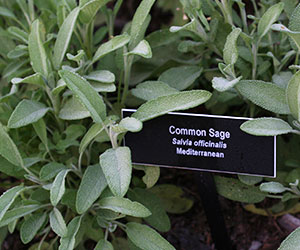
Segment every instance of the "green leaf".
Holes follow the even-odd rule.
[[[168,213],[177,214],[181,214],[187,212],[193,205],[193,201],[185,197],[186,196],[182,189],[179,187],[174,185],[168,184],[162,184],[160,185],[156,185],[152,188],[149,190],[160,198],[165,211],[166,210]]]
[[[175,250],[175,248],[157,232],[148,226],[133,222],[131,222],[126,224],[126,232],[129,239],[138,247],[145,250]]]
[[[60,92],[67,86],[64,80],[62,79],[61,79],[57,82],[57,86],[52,90],[52,94],[55,95],[59,95]]]
[[[101,239],[97,244],[94,250],[114,250],[114,248],[110,242],[104,239]]]
[[[115,81],[115,75],[109,71],[107,70],[97,70],[99,71],[94,71],[87,75],[83,77],[87,79],[88,80],[90,80],[103,83],[114,83]]]
[[[87,169],[84,174],[77,193],[76,202],[76,209],[79,214],[86,212],[99,197],[105,188],[106,188],[107,184],[105,177],[99,164],[95,164],[97,165],[89,166]]]
[[[143,219],[146,221],[146,222],[157,230],[161,232],[166,232],[170,230],[171,226],[170,220],[167,214],[159,197],[147,190],[139,188],[136,188],[131,191],[128,192],[128,197],[132,200],[136,201],[142,204],[150,210],[151,214],[151,215]]]
[[[247,185],[254,185],[260,183],[263,179],[263,177],[253,176],[242,175],[238,175],[239,180],[243,183]]]
[[[80,63],[80,62],[85,55],[85,51],[83,50],[79,50],[76,55],[71,55],[73,54],[67,53],[66,55],[69,60],[74,61],[78,63]]]
[[[3,217],[12,204],[18,196],[25,188],[22,186],[17,186],[8,190],[1,195],[0,200],[0,221],[1,221]]]
[[[271,6],[264,14],[259,21],[258,26],[258,34],[259,38],[262,38],[269,30],[272,24],[277,20],[281,13],[284,7],[284,5],[282,2]]]
[[[73,250],[75,245],[75,238],[77,234],[81,224],[82,216],[78,216],[74,218],[73,218],[71,222],[68,224],[67,228],[67,232],[66,236],[61,238],[60,241],[60,243],[59,250]]]
[[[97,61],[103,57],[111,52],[123,47],[124,46],[130,41],[130,37],[127,33],[121,35],[113,37],[112,39],[105,43],[100,46],[97,50],[94,56],[92,61],[93,63]]]
[[[11,163],[17,166],[23,167],[24,163],[23,164],[23,160],[16,146],[5,130],[2,124],[0,122],[0,142],[1,140],[0,147],[0,155],[2,156]]]
[[[91,84],[92,86],[96,91],[101,93],[102,92],[114,92],[116,91],[116,87],[115,84],[111,83],[106,83],[94,82]]]
[[[1,16],[13,19],[17,19],[13,12],[12,12],[8,9],[4,7],[1,6],[0,9],[0,16]]]
[[[12,96],[18,92],[18,86],[14,84],[12,84],[11,89],[9,93],[3,96],[0,96],[0,103],[7,102],[8,99]]]
[[[18,40],[26,44],[28,44],[28,33],[23,30],[22,30],[19,28],[14,26],[10,26],[7,30],[10,35],[11,35]]]
[[[36,101],[28,100],[22,100],[17,106],[12,113],[8,122],[8,127],[11,128],[17,128],[25,126],[36,122],[39,120],[48,112],[49,108],[44,105],[45,104]]]
[[[195,81],[201,74],[202,70],[203,69],[197,66],[179,66],[181,67],[177,67],[171,68],[161,74],[158,80],[162,82],[167,83],[169,86],[178,90],[182,90],[186,89],[192,85]]]
[[[280,119],[276,118],[257,118],[243,123],[240,128],[245,132],[249,134],[260,136],[275,136],[292,132],[292,127],[286,122]]]
[[[16,208],[15,208],[7,212],[6,213],[0,222],[0,227],[1,227],[5,226],[14,221],[22,217],[32,213],[37,210],[45,206],[41,205],[26,205],[28,206],[24,206]]]
[[[106,116],[106,107],[104,102],[102,98],[84,78],[77,74],[66,70],[59,71],[60,75],[66,83],[68,87],[72,90],[74,94],[76,94],[81,101],[90,113],[94,121],[94,122],[101,123],[105,120]]]
[[[81,0],[80,5],[81,8],[79,17],[81,22],[87,24],[91,22],[94,18],[99,9],[111,0],[91,0],[93,1],[89,1],[84,4]]]
[[[144,58],[152,58],[152,52],[151,48],[149,44],[146,40],[143,40],[139,42],[139,43],[134,49],[127,53],[129,55],[136,55],[140,56]]]
[[[71,37],[75,27],[76,22],[80,9],[78,6],[77,8],[73,9],[64,21],[62,25],[59,30],[56,41],[54,46],[53,59],[53,63],[55,68],[58,69],[60,68],[62,62],[70,42]]]
[[[298,71],[291,79],[288,84],[288,86],[286,92],[287,102],[289,106],[289,108],[293,116],[299,121],[300,121],[300,71]]]
[[[48,181],[56,176],[60,171],[68,169],[66,167],[66,166],[60,163],[55,162],[51,162],[43,166],[39,174],[41,180],[44,181]]]
[[[38,122],[33,123],[33,126],[36,133],[42,142],[46,147],[47,148],[48,148],[47,131],[46,125],[43,119],[42,118],[37,121]]]
[[[145,173],[145,174],[142,178],[143,182],[145,183],[147,188],[150,188],[154,186],[158,180],[160,176],[160,168],[155,166],[141,166],[143,165],[137,166],[138,165],[134,166],[135,169],[144,171]]]
[[[240,28],[234,28],[231,33],[227,36],[225,45],[223,51],[223,56],[224,62],[228,65],[234,65],[236,62],[238,58],[237,40],[241,32],[242,32]]]
[[[300,250],[299,244],[300,240],[300,228],[298,228],[295,230],[283,241],[278,249],[279,250]]]
[[[143,28],[143,24],[144,24],[153,5],[155,2],[155,0],[142,0],[142,1],[136,11],[132,20],[130,35],[131,35],[130,47],[133,48],[137,46],[137,45],[140,41],[140,33]]]
[[[79,148],[79,152],[80,154],[85,151],[85,150],[89,143],[101,133],[104,129],[104,128],[103,124],[93,124],[90,128],[87,133],[86,133],[81,141]]]
[[[226,198],[230,199],[230,200],[242,202],[247,203],[256,203],[260,202],[264,200],[266,196],[267,195],[261,192],[260,192],[259,188],[255,186],[250,186],[242,183],[238,180],[236,179],[223,177],[219,176],[215,176],[216,185],[218,193]]]
[[[140,106],[136,112],[131,116],[138,119],[143,122],[165,114],[172,111],[183,110],[195,107],[207,101],[211,97],[211,93],[207,91],[203,90],[193,90],[189,91],[186,91],[166,96],[158,97],[157,99],[151,100]]]
[[[14,78],[10,81],[14,84],[17,84],[24,83],[36,85],[42,87],[46,87],[46,85],[41,75],[42,74],[36,73],[35,74],[28,76],[24,78]]]
[[[102,168],[104,174],[109,187],[114,195],[117,196],[123,197],[126,193],[129,187],[131,179],[132,168],[131,161],[131,153],[129,147],[119,147],[117,148],[112,148],[107,150],[102,154],[100,156],[100,164]]]
[[[136,217],[147,217],[151,215],[151,212],[144,206],[138,202],[133,202],[126,198],[116,197],[107,197],[100,200],[99,203],[100,208],[104,209],[108,209],[118,213]]]
[[[263,183],[260,185],[260,189],[262,192],[266,192],[276,194],[282,193],[286,191],[286,189],[281,183],[277,182],[265,182],[267,183]]]
[[[263,108],[278,114],[291,114],[287,103],[286,98],[285,90],[272,83],[256,80],[241,80],[236,86],[239,92],[245,97],[251,101],[255,104]]]
[[[55,206],[49,215],[51,229],[55,232],[58,236],[63,237],[67,234],[67,229],[65,221],[60,212]]]
[[[63,119],[64,120],[80,120],[85,118],[90,117],[90,113],[85,107],[78,99],[76,96],[74,96],[69,99],[66,102],[62,108],[59,113],[59,118]]]
[[[45,221],[47,218],[47,214],[45,213],[41,213],[37,214],[34,214],[29,217],[22,225],[20,229],[20,237],[23,243],[26,244],[30,242],[35,237],[37,233],[43,225]]]
[[[141,131],[143,126],[142,122],[132,117],[126,117],[121,120],[118,127],[122,129],[124,132],[128,131],[133,132],[137,132]]]
[[[300,24],[299,16],[300,12],[300,4],[298,4],[296,8],[293,11],[291,16],[289,20],[289,29],[292,31],[296,32],[300,32],[299,24]],[[292,48],[295,50],[300,50],[300,36],[297,36],[297,42],[293,39],[297,46],[297,49],[293,42],[291,42]]]
[[[163,82],[159,81],[147,81],[137,85],[136,88],[132,89],[131,91],[132,95],[133,95],[143,100],[149,101],[150,100],[158,98],[156,97],[164,96],[180,92],[176,89],[171,87],[167,84]]]
[[[300,30],[296,31],[293,31],[289,29],[285,26],[281,24],[274,24],[271,26],[272,30],[282,32],[287,34],[291,39],[293,42],[291,46],[296,48],[294,49],[300,51]]]
[[[67,170],[63,170],[58,173],[54,181],[50,190],[50,200],[52,205],[55,206],[56,206],[61,199],[65,192],[65,180],[66,176],[70,170],[71,169],[65,169]]]
[[[234,87],[241,79],[243,77],[239,77],[230,81],[222,77],[214,77],[212,81],[212,84],[213,88],[220,92],[223,92],[229,90],[229,89]]]
[[[31,32],[29,36],[29,46],[28,46],[31,63],[33,68],[36,73],[39,73],[46,78],[47,78],[51,70],[50,68],[50,64],[48,60],[46,52],[41,38],[40,29],[40,24],[38,19],[32,23]]]

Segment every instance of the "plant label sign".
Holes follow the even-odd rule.
[[[165,115],[145,122],[142,131],[135,133],[127,133],[124,139],[124,144],[131,149],[133,163],[140,165],[147,165],[213,172],[259,176],[276,177],[276,137],[263,137],[250,135],[240,130],[240,125],[250,118],[195,114],[172,112]],[[128,109],[122,109],[123,117],[130,116],[136,110]]]

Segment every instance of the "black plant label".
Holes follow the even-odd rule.
[[[250,118],[195,114],[172,112],[168,114],[145,122],[142,131],[135,133],[127,133],[124,139],[124,144],[131,149],[133,164],[142,165],[147,165],[214,172],[260,176],[276,177],[276,137],[272,137],[252,136],[240,130],[240,125]],[[122,109],[123,118],[131,115],[136,111],[129,109]]]

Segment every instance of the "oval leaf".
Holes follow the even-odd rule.
[[[241,29],[239,28],[235,28],[227,37],[225,45],[223,51],[223,56],[224,62],[228,65],[234,65],[236,62],[238,58],[237,40],[241,32]]]
[[[22,186],[17,186],[8,190],[1,195],[0,200],[0,222],[7,211],[18,196],[25,188]]]
[[[145,220],[145,221],[157,230],[161,232],[166,232],[170,230],[171,226],[170,220],[165,210],[159,197],[149,191],[140,188],[136,188],[133,190],[128,192],[128,196],[129,198],[142,204],[150,210],[151,214],[151,215],[143,219]]]
[[[263,183],[260,185],[260,189],[262,192],[266,192],[276,194],[281,193],[286,191],[286,189],[281,183],[277,182],[266,182],[268,183]]]
[[[211,93],[207,91],[203,90],[194,90],[190,91],[186,91],[166,96],[160,97],[156,99],[147,102],[139,107],[137,111],[131,116],[136,118],[143,122],[165,114],[172,111],[183,110],[195,107],[207,101],[211,97]]]
[[[133,132],[137,132],[141,131],[143,126],[142,122],[132,117],[127,117],[123,119],[122,119],[119,124],[119,127],[126,132],[127,131]]]
[[[152,56],[152,52],[151,48],[149,44],[146,40],[143,40],[139,42],[139,43],[133,50],[126,54],[131,55],[137,55],[146,58],[151,58]]]
[[[99,203],[100,208],[104,209],[108,209],[113,211],[119,213],[136,217],[147,217],[151,215],[151,213],[146,207],[141,204],[137,202],[133,202],[126,198],[116,197],[107,197],[100,200]]]
[[[64,170],[62,170],[62,171],[58,173],[54,181],[50,190],[50,200],[52,205],[55,206],[56,206],[61,199],[65,192],[65,180],[66,176],[70,170],[68,169]]]
[[[65,236],[67,232],[67,228],[63,217],[58,209],[54,207],[50,214],[49,215],[51,229],[55,232],[58,236],[63,237]]]
[[[104,239],[101,239],[97,244],[94,250],[114,250],[113,245],[108,241]]]
[[[272,30],[282,32],[287,34],[291,39],[292,47],[295,48],[296,52],[298,50],[299,52],[300,48],[300,30],[296,31],[292,31],[283,25],[281,24],[274,24],[271,26]],[[300,8],[299,9],[300,11]]]
[[[87,169],[84,174],[77,193],[76,202],[76,209],[79,214],[81,214],[87,211],[91,206],[99,197],[104,189],[106,188],[107,184],[105,177],[99,164],[95,164],[97,165],[89,166]]]
[[[272,24],[277,20],[281,13],[284,7],[284,3],[281,2],[270,7],[264,14],[259,21],[258,26],[258,36],[261,38],[268,32]]]
[[[286,122],[280,119],[276,118],[260,118],[252,120],[246,122],[242,124],[240,128],[245,132],[249,134],[260,136],[275,136],[292,132],[292,127]]]
[[[48,60],[47,55],[41,38],[39,21],[37,18],[32,24],[31,28],[31,32],[29,36],[29,46],[28,46],[31,63],[33,68],[36,73],[40,73],[42,75],[46,78],[48,77],[50,70],[50,64]]]
[[[2,124],[0,122],[0,142],[1,140],[0,147],[0,155],[2,156],[11,163],[17,166],[23,167],[24,165],[23,160],[15,144],[12,140],[8,134],[5,130]]]
[[[278,249],[279,250],[299,250],[300,234],[300,228],[298,228],[294,231],[283,241]]]
[[[54,46],[53,59],[53,63],[55,68],[58,69],[60,68],[62,62],[68,47],[76,22],[80,9],[78,6],[77,8],[73,9],[64,21],[62,25],[59,30],[56,41]]]
[[[131,153],[129,147],[117,147],[119,148],[110,149],[106,150],[100,157],[100,163],[107,182],[113,194],[117,196],[123,197],[126,193],[129,187],[131,179],[132,168],[131,159]]]
[[[149,101],[150,100],[155,99],[161,96],[164,96],[180,92],[176,89],[171,87],[167,84],[163,82],[159,81],[147,81],[137,85],[136,88],[132,89],[131,91],[132,95],[133,95],[143,100]]]
[[[73,97],[66,101],[66,102],[63,107],[60,111],[59,114],[59,118],[63,119],[64,120],[80,120],[85,118],[90,117],[90,113],[85,107],[78,99],[77,97],[73,96]]]
[[[91,22],[94,18],[94,17],[100,8],[110,1],[111,0],[91,0],[93,1],[89,1],[84,4],[81,2],[80,1],[81,6],[80,15],[79,14],[80,21],[87,24]]]
[[[154,230],[148,226],[133,222],[131,222],[126,224],[126,232],[129,239],[138,247],[145,250],[162,250],[160,249],[169,250],[175,250],[175,248],[158,233]]]
[[[93,58],[92,62],[96,62],[97,61],[103,57],[111,52],[116,50],[126,45],[130,40],[130,36],[127,34],[121,34],[123,35],[116,36],[107,42],[101,45],[97,50]]]
[[[89,74],[89,75],[83,77],[86,78],[88,80],[104,83],[111,83],[115,82],[115,75],[111,72],[107,70],[97,70],[99,71],[94,71]]]
[[[47,112],[49,109],[43,104],[39,102],[30,100],[22,100],[17,106],[12,113],[8,122],[8,127],[11,128],[17,128],[25,126],[36,122],[42,118]]]
[[[212,81],[212,84],[213,88],[220,92],[223,92],[229,90],[229,89],[234,87],[241,79],[243,77],[240,77],[230,81],[222,77],[214,77]]]
[[[20,237],[23,243],[26,244],[28,243],[32,240],[43,225],[47,217],[47,214],[45,213],[38,213],[40,214],[35,214],[30,216],[22,225],[20,229]]]
[[[291,79],[288,84],[288,86],[286,92],[287,102],[289,106],[289,108],[293,116],[299,121],[300,121],[300,71],[298,71]]]
[[[300,5],[299,3],[292,13],[291,18],[290,16],[289,24],[288,26],[291,31],[298,33],[298,35],[294,36],[290,36],[294,42],[291,41],[291,44],[295,51],[296,50],[298,49],[299,52],[300,48],[300,30],[299,26],[300,22],[299,18],[300,10]],[[296,43],[296,47],[295,45]]]
[[[66,83],[69,88],[73,91],[73,93],[77,95],[80,100],[84,105],[90,113],[92,117],[95,122],[102,123],[106,116],[106,107],[102,98],[94,89],[84,78],[77,74],[66,70],[59,71],[60,75]]]
[[[186,89],[191,86],[200,75],[203,69],[197,66],[179,66],[181,67],[177,67],[171,68],[161,74],[158,80],[162,82],[167,83],[169,86],[178,90],[182,90]]]
[[[66,166],[60,163],[55,162],[51,162],[42,167],[42,168],[39,174],[41,180],[44,181],[48,181],[53,178],[61,171],[67,169]]]
[[[46,85],[42,77],[39,73],[38,73],[31,75],[24,78],[14,78],[10,81],[14,84],[17,84],[24,83],[36,85],[41,87],[45,87]]]
[[[290,114],[290,110],[286,101],[286,97],[285,90],[281,88],[274,84],[262,81],[256,80],[241,80],[236,86],[239,92],[245,97],[257,105],[272,112],[280,114]]]
[[[60,243],[59,250],[73,250],[75,245],[75,238],[77,234],[80,227],[82,218],[81,216],[76,216],[78,217],[73,218],[71,222],[68,224],[67,228],[67,232],[66,236],[61,238],[60,241]]]

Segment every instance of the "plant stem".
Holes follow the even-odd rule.
[[[131,56],[124,55],[124,88],[121,103],[121,105],[124,105],[128,94],[129,86],[130,77],[132,64],[133,63],[133,59],[134,57],[130,55]],[[127,53],[127,49],[128,48],[124,47],[124,54]]]

